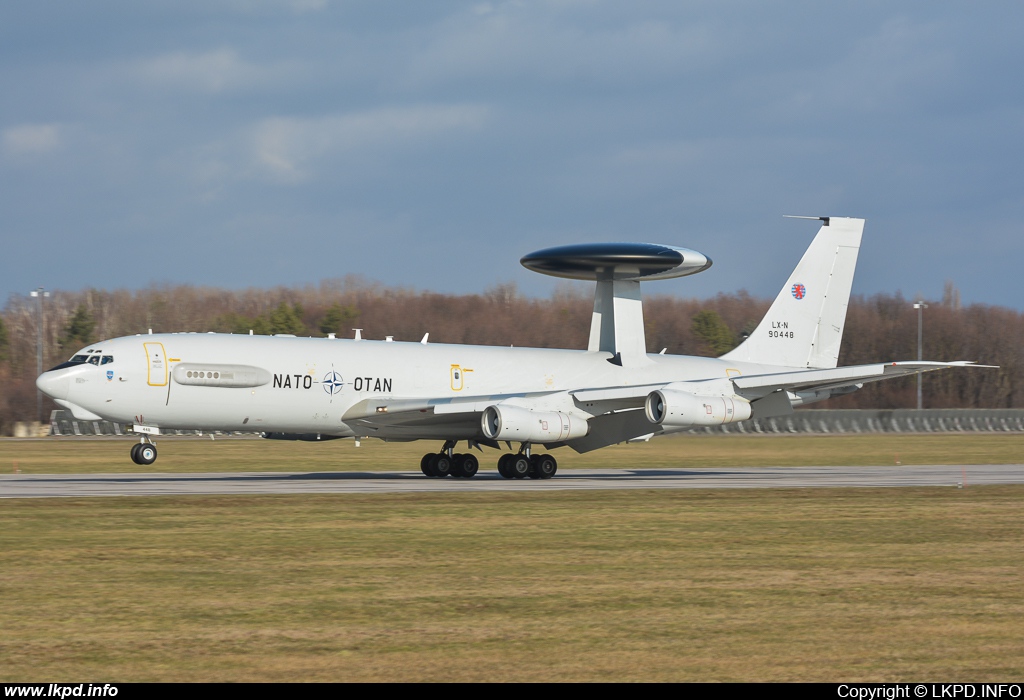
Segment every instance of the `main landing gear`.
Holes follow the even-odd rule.
[[[557,470],[557,462],[553,456],[545,454],[531,454],[529,443],[524,443],[517,454],[504,454],[498,461],[498,474],[507,479],[549,479],[554,476]],[[440,478],[451,476],[458,478],[472,478],[479,469],[479,460],[473,454],[453,454],[456,441],[448,440],[439,453],[428,453],[421,458],[420,469],[427,477]]]
[[[155,445],[145,437],[141,442],[133,445],[130,452],[131,459],[136,464],[145,466],[150,465],[156,461],[157,457],[157,451]]]
[[[503,454],[498,463],[498,470],[501,476],[507,479],[522,479],[528,477],[534,479],[551,479],[557,471],[557,462],[553,456],[546,454],[541,454],[528,456],[524,453],[512,454]]]
[[[420,467],[425,476],[442,478],[450,475],[457,478],[471,478],[476,474],[479,468],[479,461],[473,454],[452,454],[456,442],[449,440],[443,445],[441,453],[428,453],[422,457]]]

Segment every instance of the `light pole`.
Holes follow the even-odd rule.
[[[918,309],[918,329],[917,340],[918,349],[917,358],[919,362],[923,360],[923,354],[922,350],[923,342],[923,310],[929,306],[920,299],[913,303],[913,308]],[[922,410],[922,373],[917,372],[917,409]]]
[[[42,375],[43,367],[43,298],[51,296],[49,292],[45,291],[43,287],[40,287],[30,292],[30,296],[37,298],[37,308],[38,312],[37,329],[37,376]],[[37,419],[42,420],[42,392],[37,389]]]

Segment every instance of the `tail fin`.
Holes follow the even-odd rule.
[[[839,352],[864,223],[863,219],[833,217],[821,217],[823,224],[784,287],[755,331],[738,347],[724,355],[723,359],[789,367],[832,368],[837,366]]]

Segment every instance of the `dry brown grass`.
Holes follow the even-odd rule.
[[[1024,486],[973,488],[596,492],[7,500],[0,509],[0,681],[90,678],[133,680],[766,680],[783,681],[1008,680],[1024,673],[1024,522],[1020,507]]]

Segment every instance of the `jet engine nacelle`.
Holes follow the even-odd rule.
[[[738,397],[720,396],[700,396],[685,392],[663,389],[651,392],[646,399],[645,406],[646,417],[654,424],[672,427],[706,426],[719,425],[748,419],[751,415],[750,403]]]
[[[589,424],[586,420],[561,412],[533,410],[516,406],[496,404],[486,408],[482,415],[481,424],[484,435],[489,439],[545,443],[555,442],[584,437],[589,433]]]

